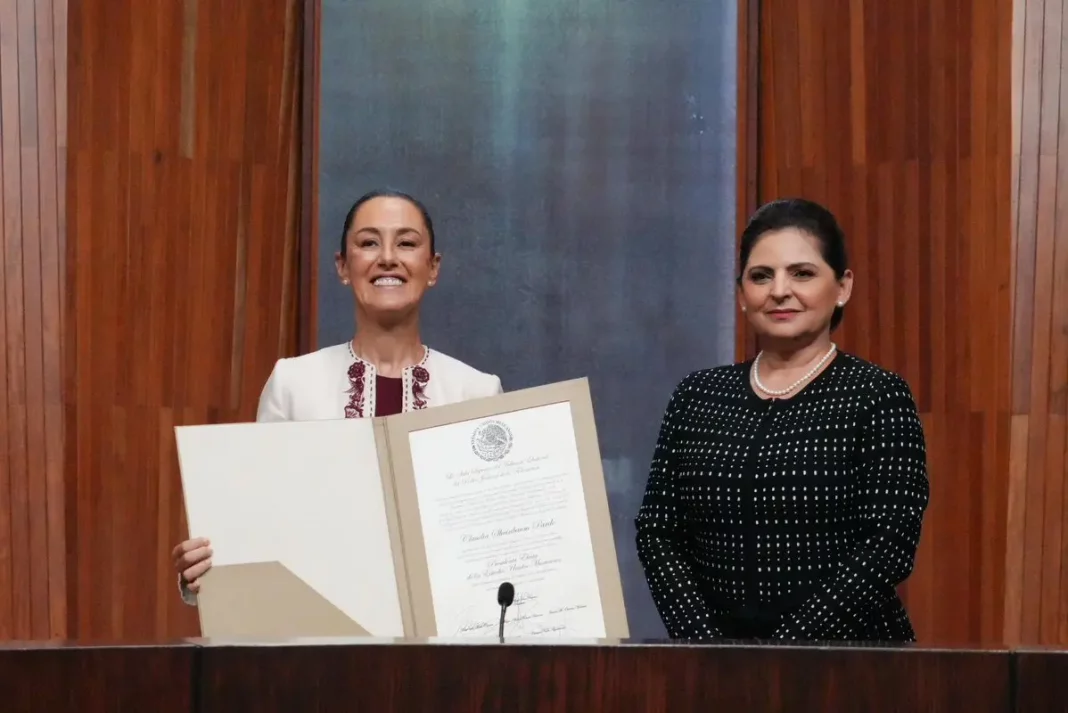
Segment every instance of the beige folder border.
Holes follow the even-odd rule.
[[[395,488],[395,461],[391,447],[389,434],[396,416],[375,418],[373,423],[374,435],[379,462],[379,470],[382,481],[382,489],[399,601],[403,631],[406,637],[416,636],[416,626],[413,614],[410,592],[410,585],[405,557],[404,538],[399,510],[398,495]]]
[[[450,404],[383,418],[381,427],[376,427],[376,436],[388,440],[388,447],[379,446],[379,453],[390,453],[391,467],[382,467],[383,476],[392,471],[392,485],[384,483],[387,494],[387,509],[400,523],[390,523],[406,635],[422,637],[438,636],[410,447],[410,436],[412,432],[567,402],[570,407],[607,638],[627,638],[629,633],[593,408],[587,378],[581,378],[507,393],[488,398]]]
[[[198,603],[200,626],[205,636],[216,638],[246,638],[279,639],[314,636],[369,636],[368,631],[334,605],[279,561],[216,566],[203,576],[205,587]]]

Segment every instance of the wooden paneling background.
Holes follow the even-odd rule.
[[[74,0],[70,12],[69,237],[67,251],[70,297],[66,336],[66,397],[71,632],[80,637],[136,637],[198,633],[194,612],[179,601],[168,552],[185,534],[173,431],[174,425],[252,419],[262,385],[277,357],[296,354],[300,227],[302,3],[298,0],[232,2],[221,0]]]
[[[997,641],[1003,634],[1010,418],[1012,403],[1012,254],[1010,201],[1012,0],[900,0],[761,0],[759,14],[756,202],[798,194],[825,203],[838,215],[847,232],[857,284],[837,340],[842,347],[902,374],[911,383],[923,416],[928,440],[932,498],[915,571],[906,587],[907,603],[922,641]],[[739,334],[739,350],[752,351],[744,325]]]
[[[0,272],[0,639],[48,638],[67,634],[64,501],[61,336],[64,287],[64,182],[66,145],[66,0],[0,0],[0,216],[3,268]]]
[[[302,72],[308,0],[235,3],[201,0],[50,0],[0,0],[0,217],[4,262],[0,280],[0,638],[100,637],[196,634],[195,616],[178,601],[166,554],[184,532],[172,433],[174,424],[250,418],[264,377],[277,357],[297,352],[299,294],[315,276],[300,258],[300,172],[315,159],[300,148],[315,136],[302,119],[302,91],[314,71]],[[858,282],[839,340],[843,346],[905,375],[917,393],[929,439],[933,496],[916,571],[905,589],[922,640],[943,642],[1010,641],[1068,643],[1068,544],[1065,433],[1068,416],[1068,246],[1064,184],[1068,90],[1063,84],[1066,0],[902,0],[740,0],[741,26],[757,50],[741,65],[739,217],[766,199],[796,193],[824,201],[840,216],[849,234]],[[738,348],[752,351],[743,327]]]
[[[1014,315],[1010,489],[1008,527],[1006,640],[1068,645],[1068,459],[1065,421],[1068,416],[1068,71],[1068,5],[1062,0],[1017,0],[1014,20],[1012,197],[1015,238]]]

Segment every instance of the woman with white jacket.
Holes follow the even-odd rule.
[[[426,208],[414,197],[395,191],[377,190],[360,197],[347,214],[335,263],[339,280],[352,291],[355,304],[356,335],[350,341],[301,356],[278,360],[262,391],[256,421],[299,421],[384,416],[495,395],[503,392],[500,379],[428,347],[421,341],[419,311],[425,292],[437,282],[442,256],[436,251],[432,221]],[[212,551],[206,538],[195,538],[178,544],[171,553],[183,600],[194,606],[201,576],[210,569]]]

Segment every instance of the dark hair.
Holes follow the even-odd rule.
[[[822,257],[833,270],[837,279],[841,279],[848,268],[848,263],[844,232],[832,212],[816,202],[800,198],[787,198],[772,201],[763,205],[752,215],[741,236],[740,245],[738,280],[739,284],[753,248],[760,238],[769,232],[790,228],[795,228],[815,238],[819,244]],[[844,308],[836,306],[831,319],[830,327],[832,331],[838,327],[843,317]]]
[[[347,252],[347,236],[352,227],[356,214],[363,205],[374,198],[385,197],[399,198],[409,202],[419,211],[428,232],[431,255],[435,254],[435,237],[432,219],[427,209],[422,202],[410,195],[401,191],[385,188],[369,191],[357,199],[347,213],[341,234],[340,249],[343,258]]]

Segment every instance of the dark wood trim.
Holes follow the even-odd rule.
[[[759,197],[759,144],[760,48],[759,44],[760,24],[760,0],[739,0],[738,7],[737,114],[737,159],[736,240],[750,215],[757,209]],[[743,360],[754,355],[756,350],[755,339],[744,318],[738,315],[736,325],[736,359]]]
[[[302,141],[301,230],[299,250],[299,350],[303,355],[317,348],[318,220],[319,128],[319,113],[321,102],[321,0],[303,0],[303,28],[302,107]]]
[[[555,645],[531,645],[516,641],[501,647],[412,640],[399,645],[381,641],[350,645],[282,642],[267,647],[258,642],[214,642],[207,640],[170,644],[142,639],[126,645],[81,645],[70,642],[0,643],[0,690],[4,691],[5,710],[85,711],[151,710],[160,713],[210,713],[249,710],[265,713],[299,708],[310,710],[701,710],[781,711],[784,699],[796,713],[844,709],[869,711],[936,710],[945,713],[1033,713],[1063,710],[1063,681],[1068,672],[1068,655],[1064,651],[828,645],[797,642],[780,645],[690,645],[685,643],[611,641],[598,647],[571,642]],[[365,676],[344,675],[352,671],[369,671]]]

